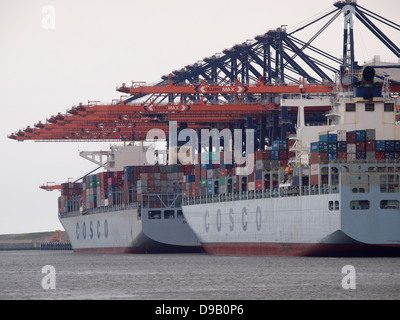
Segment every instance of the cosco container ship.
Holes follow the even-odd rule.
[[[281,106],[298,107],[297,134],[284,141],[274,141],[268,149],[255,152],[254,170],[246,175],[239,175],[236,167],[226,160],[230,153],[221,153],[218,160],[208,168],[203,164],[197,167],[195,174],[202,178],[184,185],[185,195],[182,208],[185,218],[206,251],[211,254],[315,256],[343,256],[398,255],[400,251],[400,125],[396,123],[396,100],[383,88],[374,83],[375,69],[366,66],[356,89],[341,89],[328,97],[298,95],[282,99]],[[305,126],[303,110],[322,106],[331,106],[331,110],[327,115],[327,124],[323,126]],[[249,162],[253,155],[247,154]],[[213,159],[211,152],[209,157],[201,157]]]
[[[178,165],[148,166],[145,157],[146,151],[144,146],[112,146],[110,152],[83,152],[82,156],[88,159],[93,159],[98,155],[108,157],[104,166],[106,171],[84,177],[82,183],[66,183],[61,185],[61,196],[59,200],[59,219],[69,236],[74,252],[119,253],[149,253],[198,252],[202,251],[200,244],[184,218],[181,207],[182,197],[182,182],[187,166]]]

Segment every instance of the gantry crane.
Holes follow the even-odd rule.
[[[59,113],[24,129],[11,134],[9,138],[19,141],[33,140],[38,141],[119,141],[145,140],[148,131],[153,128],[160,128],[168,137],[169,121],[177,121],[179,129],[190,128],[197,130],[204,128],[225,128],[249,127],[255,128],[258,136],[258,147],[262,148],[266,137],[272,140],[285,138],[287,133],[295,129],[297,111],[292,108],[280,107],[278,98],[293,95],[329,95],[337,84],[329,74],[340,74],[346,81],[340,85],[352,88],[356,72],[362,70],[355,60],[353,27],[353,21],[356,17],[382,42],[387,46],[394,55],[400,58],[400,49],[373,23],[371,18],[400,32],[400,25],[384,18],[360,6],[353,0],[337,1],[331,11],[290,32],[283,26],[225,50],[221,53],[205,58],[201,61],[174,71],[154,85],[145,85],[141,83],[123,84],[116,90],[130,96],[125,99],[118,99],[110,103],[90,102],[69,108],[65,114]],[[340,15],[344,16],[343,58],[339,59],[311,45],[313,41]],[[294,37],[296,33],[324,19],[328,20],[312,38],[304,41]],[[325,121],[325,113],[331,109],[329,105],[318,110],[306,111],[307,122],[319,124]],[[391,92],[400,92],[400,81],[391,78]]]

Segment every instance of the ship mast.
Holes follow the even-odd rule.
[[[342,72],[344,84],[351,85],[353,81],[355,65],[354,38],[353,27],[354,29],[354,19],[356,0],[346,0],[345,4],[342,9],[344,20],[343,50],[343,68]]]

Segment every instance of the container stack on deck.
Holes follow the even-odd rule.
[[[79,204],[82,192],[82,183],[63,183],[65,184],[61,184],[61,198],[60,196],[58,200],[59,212],[62,213],[72,211],[77,208],[78,208],[79,211]]]
[[[83,183],[79,184],[66,183],[62,185],[62,192],[59,202],[60,213],[97,208],[107,206],[141,202],[143,194],[175,194],[184,192],[187,197],[198,197],[239,192],[268,190],[275,187],[284,182],[289,159],[293,158],[295,154],[289,151],[293,144],[292,140],[272,141],[272,146],[266,150],[256,151],[254,157],[254,170],[248,175],[237,175],[237,167],[243,167],[246,163],[240,165],[236,163],[223,152],[203,152],[197,156],[196,165],[181,165],[131,166],[125,167],[123,171],[98,173],[86,177]],[[311,143],[310,150],[310,185],[328,184],[328,168],[320,166],[332,163],[355,162],[383,162],[400,160],[400,141],[384,140],[375,140],[375,129],[368,130],[327,132],[319,135],[319,141]]]
[[[319,184],[318,175],[319,165],[324,165],[331,163],[358,162],[383,162],[398,161],[400,158],[400,141],[388,140],[376,140],[375,129],[369,129],[365,130],[361,130],[348,132],[344,131],[339,131],[336,133],[331,133],[321,134],[318,141],[311,144],[311,156],[310,160],[311,168],[311,185]],[[328,184],[328,173],[327,168],[323,168],[321,179],[321,184]]]
[[[131,167],[134,172],[137,178],[136,182],[137,190],[137,200],[141,202],[143,194],[162,194],[181,193],[183,188],[184,166],[179,164],[174,165],[145,166]]]
[[[321,134],[318,142],[311,143],[311,157],[310,164],[320,164],[335,163],[358,161],[377,162],[384,162],[392,160],[396,160],[400,158],[400,141],[388,140],[375,140],[375,129],[366,129],[368,130],[350,131],[352,132],[340,131],[337,133],[331,133]]]
[[[89,209],[140,202],[143,194],[163,194],[182,193],[184,180],[187,174],[194,178],[194,166],[177,164],[178,165],[142,166],[126,166],[123,171],[107,172],[108,171],[86,176],[83,183],[70,183],[62,184],[62,194],[59,200],[59,210],[60,214],[64,214],[68,212],[84,211]],[[198,181],[200,185],[200,177],[198,174]]]
[[[288,160],[292,157],[294,157],[294,153],[289,151],[289,148],[293,146],[294,141],[288,140],[281,141],[273,141],[272,146],[266,150],[260,150],[255,152],[254,157],[254,170],[248,175],[237,175],[235,170],[239,167],[243,167],[246,163],[240,165],[234,162],[232,156],[229,160],[223,157],[227,157],[224,152],[202,152],[200,157],[202,163],[194,165],[194,175],[185,175],[186,179],[184,187],[187,197],[197,197],[231,193],[249,191],[269,189],[273,186],[276,186],[278,182],[278,177],[273,175],[271,180],[269,172],[273,170],[285,169],[288,164]],[[200,181],[196,178],[200,175]]]

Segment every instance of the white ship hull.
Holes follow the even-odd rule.
[[[89,252],[100,253],[155,253],[178,252],[198,252],[201,248],[199,243],[187,225],[180,221],[162,220],[156,221],[157,225],[156,227],[160,232],[156,238],[151,235],[152,229],[152,222],[145,218],[144,219],[138,218],[138,209],[132,209],[107,212],[83,215],[79,214],[74,216],[60,218],[61,223],[69,236],[74,252],[83,253]],[[167,223],[169,228],[177,232],[172,236],[168,233],[168,229],[162,227],[163,223]]]
[[[379,204],[386,195],[381,195],[373,184],[376,179],[371,179],[371,189],[369,195],[361,194],[355,195],[350,192],[347,182],[346,174],[343,174],[342,192],[312,195],[267,197],[262,193],[250,193],[240,195],[248,200],[242,200],[193,204],[187,203],[182,207],[186,219],[207,252],[211,254],[315,256],[342,256],[397,255],[400,250],[400,213],[398,209],[381,210]],[[370,208],[363,210],[351,210],[350,205],[353,198],[366,198],[370,199]],[[390,197],[397,198],[395,194]]]

